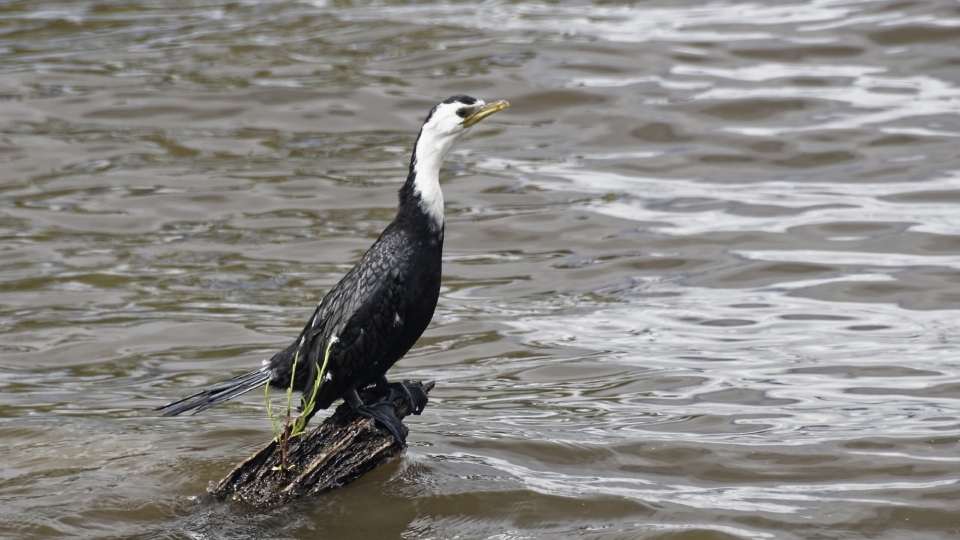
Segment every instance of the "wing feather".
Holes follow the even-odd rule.
[[[402,336],[406,305],[404,294],[407,263],[404,250],[391,250],[398,243],[394,241],[384,242],[382,236],[347,275],[324,298],[304,332],[306,337],[301,355],[311,360],[303,388],[311,389],[330,340],[334,336],[338,339],[332,347],[330,360],[316,400],[318,407],[325,408],[347,390],[368,384],[383,371],[381,361],[395,347]]]

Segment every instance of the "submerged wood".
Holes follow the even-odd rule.
[[[316,428],[302,435],[290,439],[287,451],[287,470],[279,470],[280,454],[276,441],[272,441],[262,449],[240,464],[219,483],[212,493],[219,497],[242,501],[255,506],[271,506],[285,503],[305,495],[320,493],[349,483],[391,458],[404,449],[389,432],[375,425],[374,420],[358,415],[348,404],[343,403]],[[410,413],[407,403],[397,397],[397,416],[401,420]],[[434,382],[406,382],[420,387],[428,394],[435,386]],[[364,401],[371,396],[360,393]]]

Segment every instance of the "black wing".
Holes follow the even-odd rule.
[[[364,256],[324,299],[302,335],[301,350],[307,349],[310,361],[304,387],[307,396],[311,393],[318,370],[322,368],[328,346],[331,353],[316,401],[317,408],[325,408],[347,391],[375,382],[396,360],[391,353],[400,344],[406,315],[405,282],[408,272],[408,251],[395,248],[403,242],[385,235]]]

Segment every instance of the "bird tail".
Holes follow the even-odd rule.
[[[194,414],[198,413],[259,387],[265,384],[270,378],[270,371],[265,367],[259,370],[247,373],[213,385],[197,393],[177,401],[158,407],[153,410],[162,410],[164,416],[173,416],[195,409]]]

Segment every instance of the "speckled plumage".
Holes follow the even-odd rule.
[[[275,356],[268,364],[272,386],[288,386],[293,357],[299,350],[299,358],[306,361],[298,365],[294,389],[309,393],[323,361],[329,341],[334,337],[338,339],[331,347],[327,374],[319,389],[315,406],[325,409],[345,392],[376,383],[413,345],[429,324],[437,302],[440,286],[443,228],[433,230],[419,210],[404,205],[396,218],[350,272],[325,296],[301,334],[291,347]]]

